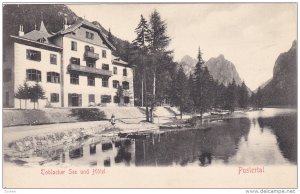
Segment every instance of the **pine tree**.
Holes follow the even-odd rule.
[[[177,73],[176,74],[176,79],[173,80],[172,97],[172,101],[174,104],[175,105],[179,107],[180,113],[181,120],[182,118],[183,111],[187,111],[189,108],[189,103],[188,105],[189,100],[188,81],[183,69],[181,65]]]
[[[236,106],[237,106],[237,88],[235,80],[233,79],[232,83],[231,83],[228,85],[226,95],[225,94],[226,100],[226,109],[227,107],[230,111],[234,111]]]
[[[136,30],[135,28],[136,37],[133,41],[133,46],[131,58],[132,63],[136,65],[135,73],[134,86],[136,96],[139,96],[141,101],[140,100],[139,105],[144,106],[145,104],[146,108],[146,121],[149,122],[149,109],[147,80],[149,79],[146,72],[148,71],[148,64],[148,48],[146,45],[146,37],[149,31],[147,22],[141,14],[141,18],[139,24],[138,23]]]
[[[149,44],[149,48],[152,53],[155,53],[160,51],[165,52],[167,47],[169,44],[171,40],[169,36],[165,33],[167,33],[167,26],[165,22],[161,20],[160,14],[156,11],[158,10],[155,10],[151,13],[150,18],[150,27],[149,36],[146,37],[146,40]]]
[[[256,107],[260,108],[261,110],[263,107],[263,94],[261,88],[259,87],[256,94],[255,95],[255,103]]]
[[[159,13],[155,9],[150,16],[149,29],[149,33],[147,37],[146,36],[146,41],[148,45],[150,58],[149,69],[146,73],[152,75],[152,95],[151,99],[152,99],[150,111],[150,117],[153,122],[153,113],[154,107],[158,101],[162,101],[161,97],[166,96],[162,92],[166,91],[165,85],[157,85],[158,80],[161,84],[166,81],[170,78],[170,70],[168,69],[172,63],[172,57],[168,56],[173,52],[171,51],[167,51],[167,48],[171,40],[167,34],[167,26],[165,22],[161,18]]]
[[[238,91],[238,103],[241,108],[246,108],[249,104],[249,96],[247,87],[243,81],[242,84],[239,88]]]
[[[149,39],[149,33],[150,33],[148,24],[145,18],[141,14],[141,18],[139,23],[136,29],[135,28],[135,32],[137,35],[136,39],[133,41],[133,45],[139,48],[143,48],[146,47],[146,39]]]
[[[200,112],[200,116],[201,120],[206,107],[205,100],[205,79],[204,75],[205,75],[204,63],[205,63],[203,59],[202,58],[202,54],[199,46],[198,55],[198,61],[196,65],[194,73],[193,88],[192,95],[196,110]]]

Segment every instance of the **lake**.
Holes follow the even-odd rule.
[[[85,144],[79,147],[67,151],[61,150],[55,150],[55,157],[51,156],[51,161],[40,165],[83,166],[192,166],[190,165],[202,167],[218,165],[297,165],[297,111],[293,109],[266,108],[262,111],[258,111],[248,112],[244,118],[225,119],[208,128],[199,130],[199,129],[176,131],[172,131],[160,134],[152,135],[146,138],[138,139],[124,139],[120,141],[109,143],[100,143]],[[47,154],[41,152],[39,156],[47,158]]]

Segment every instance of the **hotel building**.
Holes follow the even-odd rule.
[[[3,107],[7,107],[20,108],[20,103],[23,109],[25,105],[25,100],[21,100],[14,98],[19,86],[26,82],[31,85],[37,82],[41,85],[45,92],[45,99],[39,99],[39,107],[77,107],[100,106],[115,106],[120,105],[133,106],[133,98],[134,94],[133,87],[133,67],[116,56],[112,55],[112,51],[116,49],[108,40],[106,36],[99,27],[85,20],[80,20],[71,25],[65,25],[62,30],[54,34],[49,34],[42,20],[39,30],[35,29],[25,34],[21,24],[18,36],[10,36],[13,40],[13,45],[5,45],[3,69]],[[119,85],[123,87],[124,95],[121,100],[116,93]],[[27,108],[32,108],[34,103],[27,99]]]

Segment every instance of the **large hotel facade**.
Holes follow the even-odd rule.
[[[18,36],[10,36],[13,40],[13,44],[6,46],[4,54],[3,73],[3,106],[17,108],[25,106],[25,102],[14,97],[19,86],[26,82],[31,85],[37,82],[41,85],[45,92],[45,99],[39,100],[39,107],[77,107],[100,106],[115,106],[120,104],[128,106],[133,106],[134,102],[133,79],[133,67],[126,62],[111,54],[116,48],[108,41],[106,36],[99,27],[85,20],[80,20],[71,25],[64,25],[64,29],[54,34],[49,34],[42,20],[39,30],[35,29],[25,34],[21,24]],[[121,100],[117,94],[118,85],[122,86],[124,94]],[[26,105],[28,109],[33,107],[33,102],[28,99]]]

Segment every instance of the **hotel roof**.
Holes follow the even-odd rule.
[[[70,33],[77,29],[78,28],[82,26],[84,26],[92,29],[98,32],[99,34],[104,40],[108,47],[112,49],[112,50],[116,50],[116,49],[108,40],[106,36],[99,27],[84,19],[85,20],[80,20],[76,21],[73,25],[70,26],[66,29],[62,30],[58,32],[51,37],[53,37]]]

